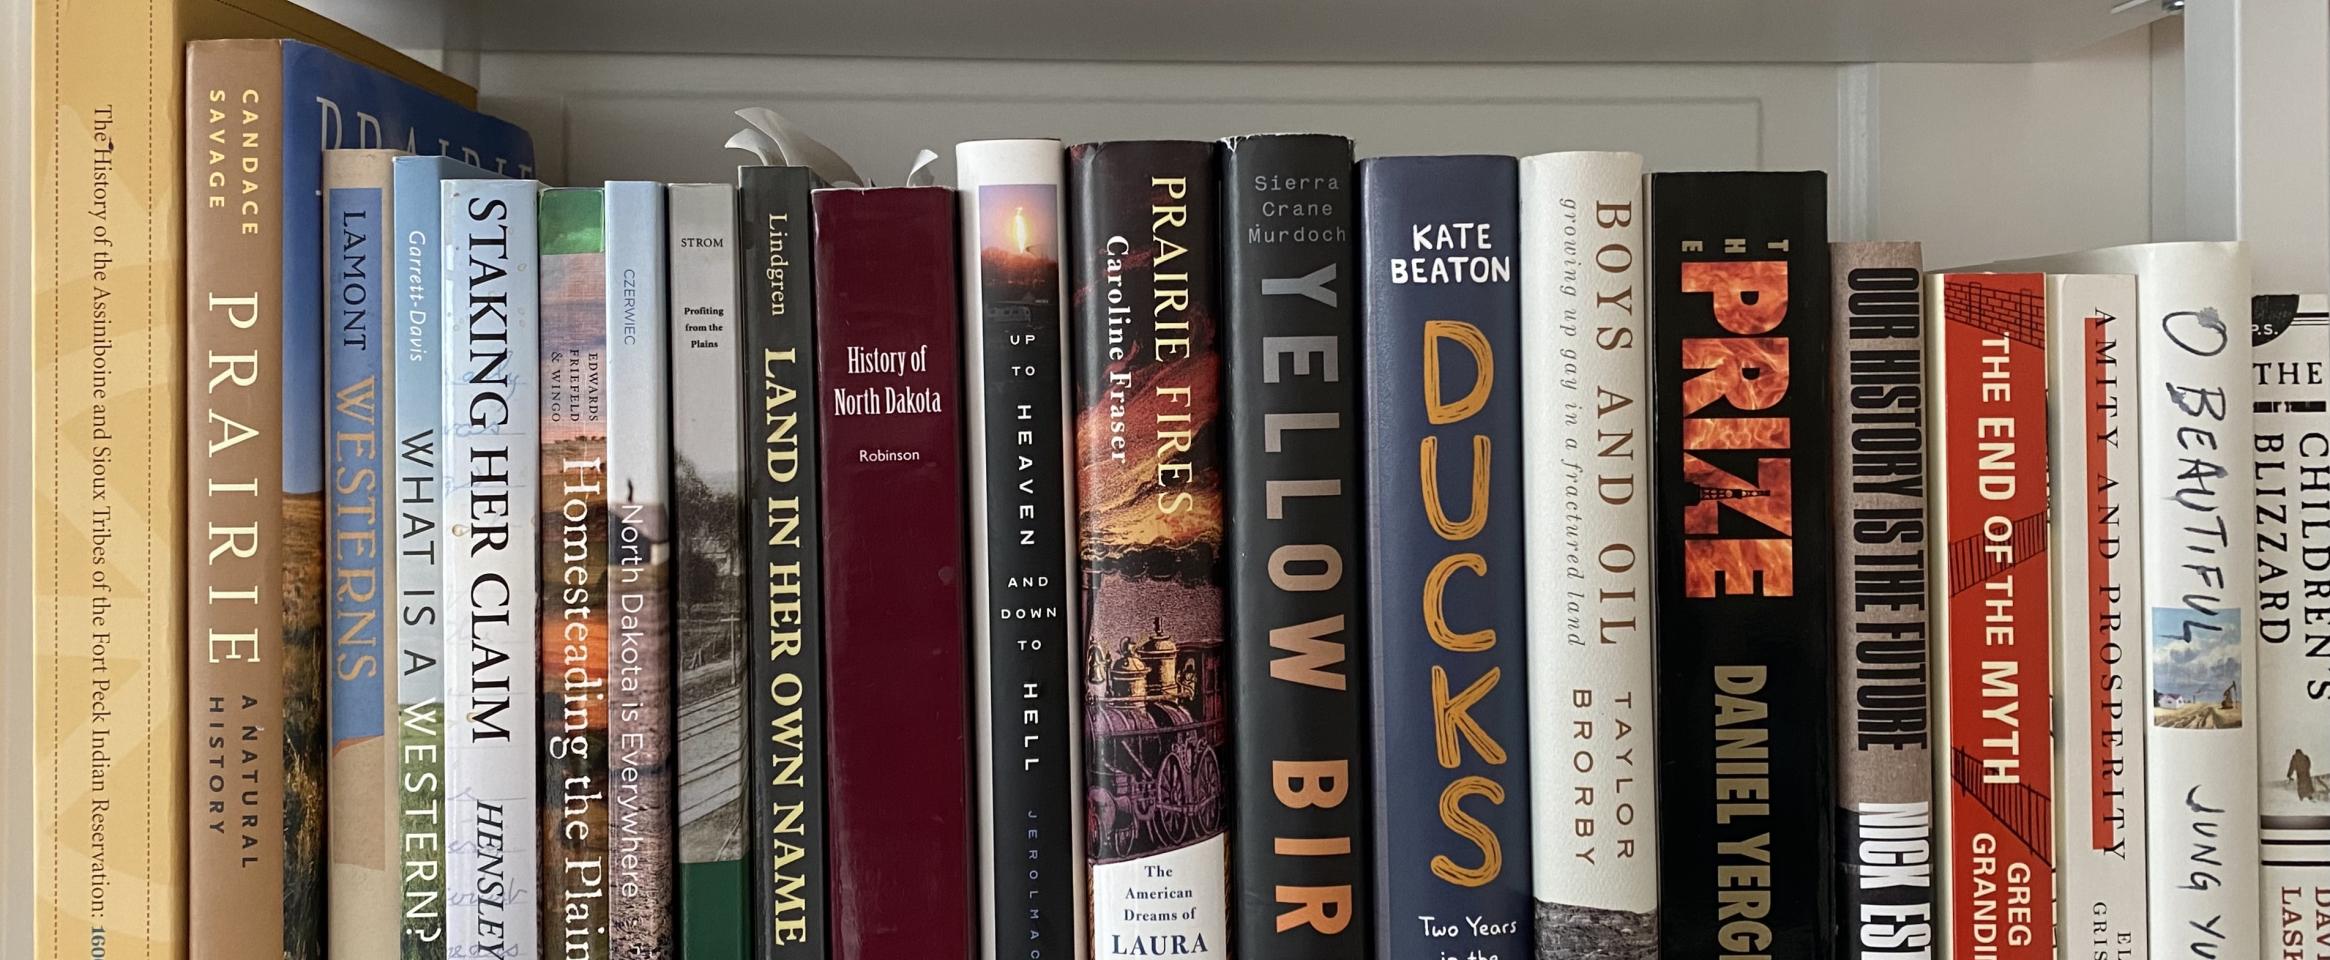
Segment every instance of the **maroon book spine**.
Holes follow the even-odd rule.
[[[820,190],[812,194],[823,517],[831,960],[967,957],[972,947],[968,641],[954,207],[953,191],[937,187]]]

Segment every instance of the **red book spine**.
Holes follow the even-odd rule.
[[[812,195],[817,347],[816,404],[821,416],[829,856],[832,960],[968,957],[972,945],[970,857],[966,563],[953,194],[943,187],[819,190]]]
[[[1950,942],[1955,956],[1985,960],[2047,960],[2055,943],[2052,788],[2050,574],[2047,544],[2048,468],[2044,278],[2037,274],[1955,274],[1940,277],[1934,365],[1941,395],[1935,406],[1942,536],[1947,551],[1942,610],[1945,810]]]

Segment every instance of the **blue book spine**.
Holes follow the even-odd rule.
[[[331,896],[327,941],[332,956],[386,960],[397,955],[395,938],[386,935],[397,924],[395,753],[387,738],[394,687],[388,625],[393,582],[389,559],[384,460],[386,414],[391,392],[386,338],[385,254],[392,151],[340,150],[325,154],[326,343],[327,417],[326,563],[329,573],[328,853]]]
[[[442,407],[442,237],[440,211],[443,180],[492,177],[490,172],[444,157],[407,157],[394,160],[389,246],[395,262],[388,341],[391,371],[390,465],[395,537],[394,663],[398,752],[396,756],[401,889],[400,960],[445,960],[445,686],[441,564],[444,518],[440,486],[442,441],[439,418]]]
[[[665,189],[659,182],[613,181],[605,185],[607,431],[609,630],[607,721],[609,752],[610,944],[616,957],[668,957],[673,953],[676,886],[673,636],[668,560],[672,554],[671,452],[666,297]]]
[[[1519,249],[1517,164],[1510,157],[1405,157],[1372,159],[1359,164],[1362,374],[1366,411],[1364,434],[1371,771],[1375,795],[1372,896],[1380,955],[1395,960],[1529,956],[1532,947],[1521,479],[1520,313],[1515,259]]]

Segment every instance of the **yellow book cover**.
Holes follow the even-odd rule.
[[[286,36],[323,44],[467,105],[475,91],[285,0],[31,0],[0,11],[0,119],[31,135],[12,139],[0,166],[9,234],[0,240],[0,289],[7,290],[0,344],[0,482],[20,491],[0,516],[0,726],[0,804],[32,815],[0,817],[0,958],[138,960],[183,957],[185,744],[182,515],[183,447],[183,51],[189,39]]]

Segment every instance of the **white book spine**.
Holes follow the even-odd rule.
[[[442,188],[443,265],[445,589],[448,706],[447,795],[448,911],[446,957],[530,960],[538,955],[537,889],[541,859],[537,828],[538,665],[536,628],[539,456],[539,339],[536,202],[538,182],[450,180]]]
[[[673,923],[676,889],[671,757],[673,750],[673,650],[667,558],[671,555],[670,455],[666,295],[665,190],[660,182],[612,181],[605,185],[607,434],[609,663],[607,715],[611,951],[619,957],[669,956],[677,939]]]
[[[2330,640],[2330,370],[2330,301],[2320,295],[2255,297],[2251,327],[2254,333],[2255,508],[2258,553],[2257,702],[2261,790],[2259,797],[2263,936],[2278,956],[2318,956],[2330,932],[2330,721],[2330,672],[2320,652]]]
[[[1531,737],[1533,860],[1537,957],[1647,958],[1657,954],[1658,856],[1655,786],[1650,532],[1648,346],[1644,336],[1642,162],[1634,153],[1543,154],[1521,160],[1524,439]]]
[[[2145,738],[2148,714],[2142,690],[2139,503],[2135,341],[2137,310],[2135,279],[2126,275],[2056,274],[2046,278],[2050,363],[2053,517],[2050,529],[2055,590],[2057,776],[2056,799],[2059,942],[2065,956],[2145,960],[2147,953],[2145,865]]]
[[[1078,956],[1085,942],[1084,832],[1077,608],[1077,559],[1063,252],[1067,226],[1063,145],[1054,139],[968,141],[957,146],[967,464],[970,486],[973,698],[979,957]],[[1225,945],[1226,891],[1222,884],[1195,883],[1196,899],[1175,906],[1214,921],[1203,942]],[[1049,261],[1050,287],[1032,280],[1042,261]]]
[[[2146,657],[2145,680],[2151,702],[2147,766],[2151,954],[2159,958],[2259,958],[2258,734],[2244,708],[2257,679],[2252,651],[2257,595],[2254,510],[2249,501],[2253,474],[2249,258],[2239,244],[2153,244],[2114,251],[2138,277],[2138,419]]]
[[[742,513],[737,499],[741,472],[741,431],[736,192],[732,184],[674,184],[667,188],[672,434],[680,573],[698,571],[696,576],[676,576],[680,627],[676,681],[679,691],[676,761],[680,772],[676,799],[684,910],[693,908],[688,864],[732,863],[741,879],[744,826],[745,660],[740,586]]]

